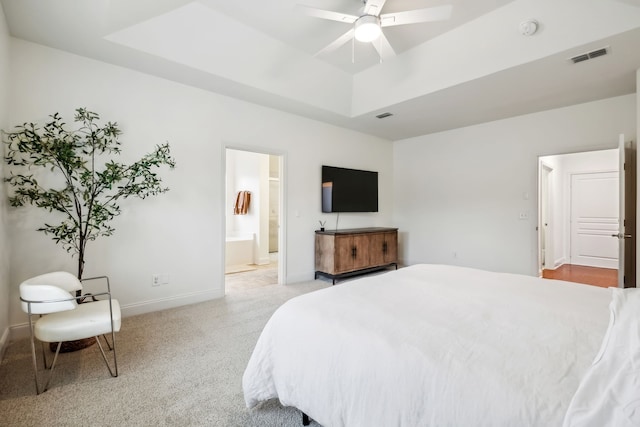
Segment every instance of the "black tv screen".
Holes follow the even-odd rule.
[[[370,171],[342,168],[322,165],[322,212],[328,213],[337,212],[378,212],[378,173]]]

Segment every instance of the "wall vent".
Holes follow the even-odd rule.
[[[393,115],[393,114],[389,112],[384,112],[386,113],[383,113],[376,115],[376,118],[381,119],[388,117]]]
[[[569,59],[574,63],[574,64],[585,61],[591,59],[606,55],[607,54],[609,49],[608,46],[603,48],[602,48],[586,53],[575,56]]]

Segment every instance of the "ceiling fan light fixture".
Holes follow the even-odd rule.
[[[357,41],[364,42],[371,42],[379,38],[381,34],[381,30],[379,18],[375,16],[371,15],[364,15],[356,20],[355,25],[355,37]]]

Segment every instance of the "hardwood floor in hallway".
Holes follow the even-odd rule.
[[[562,280],[581,283],[602,287],[616,287],[618,280],[618,269],[613,269],[592,267],[577,265],[566,264],[554,270],[543,269],[543,277],[545,278]]]

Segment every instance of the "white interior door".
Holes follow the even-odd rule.
[[[619,245],[617,239],[612,239],[612,235],[619,233],[619,205],[620,201],[619,192],[619,171],[571,174],[571,264],[605,268],[617,269],[619,264]]]

